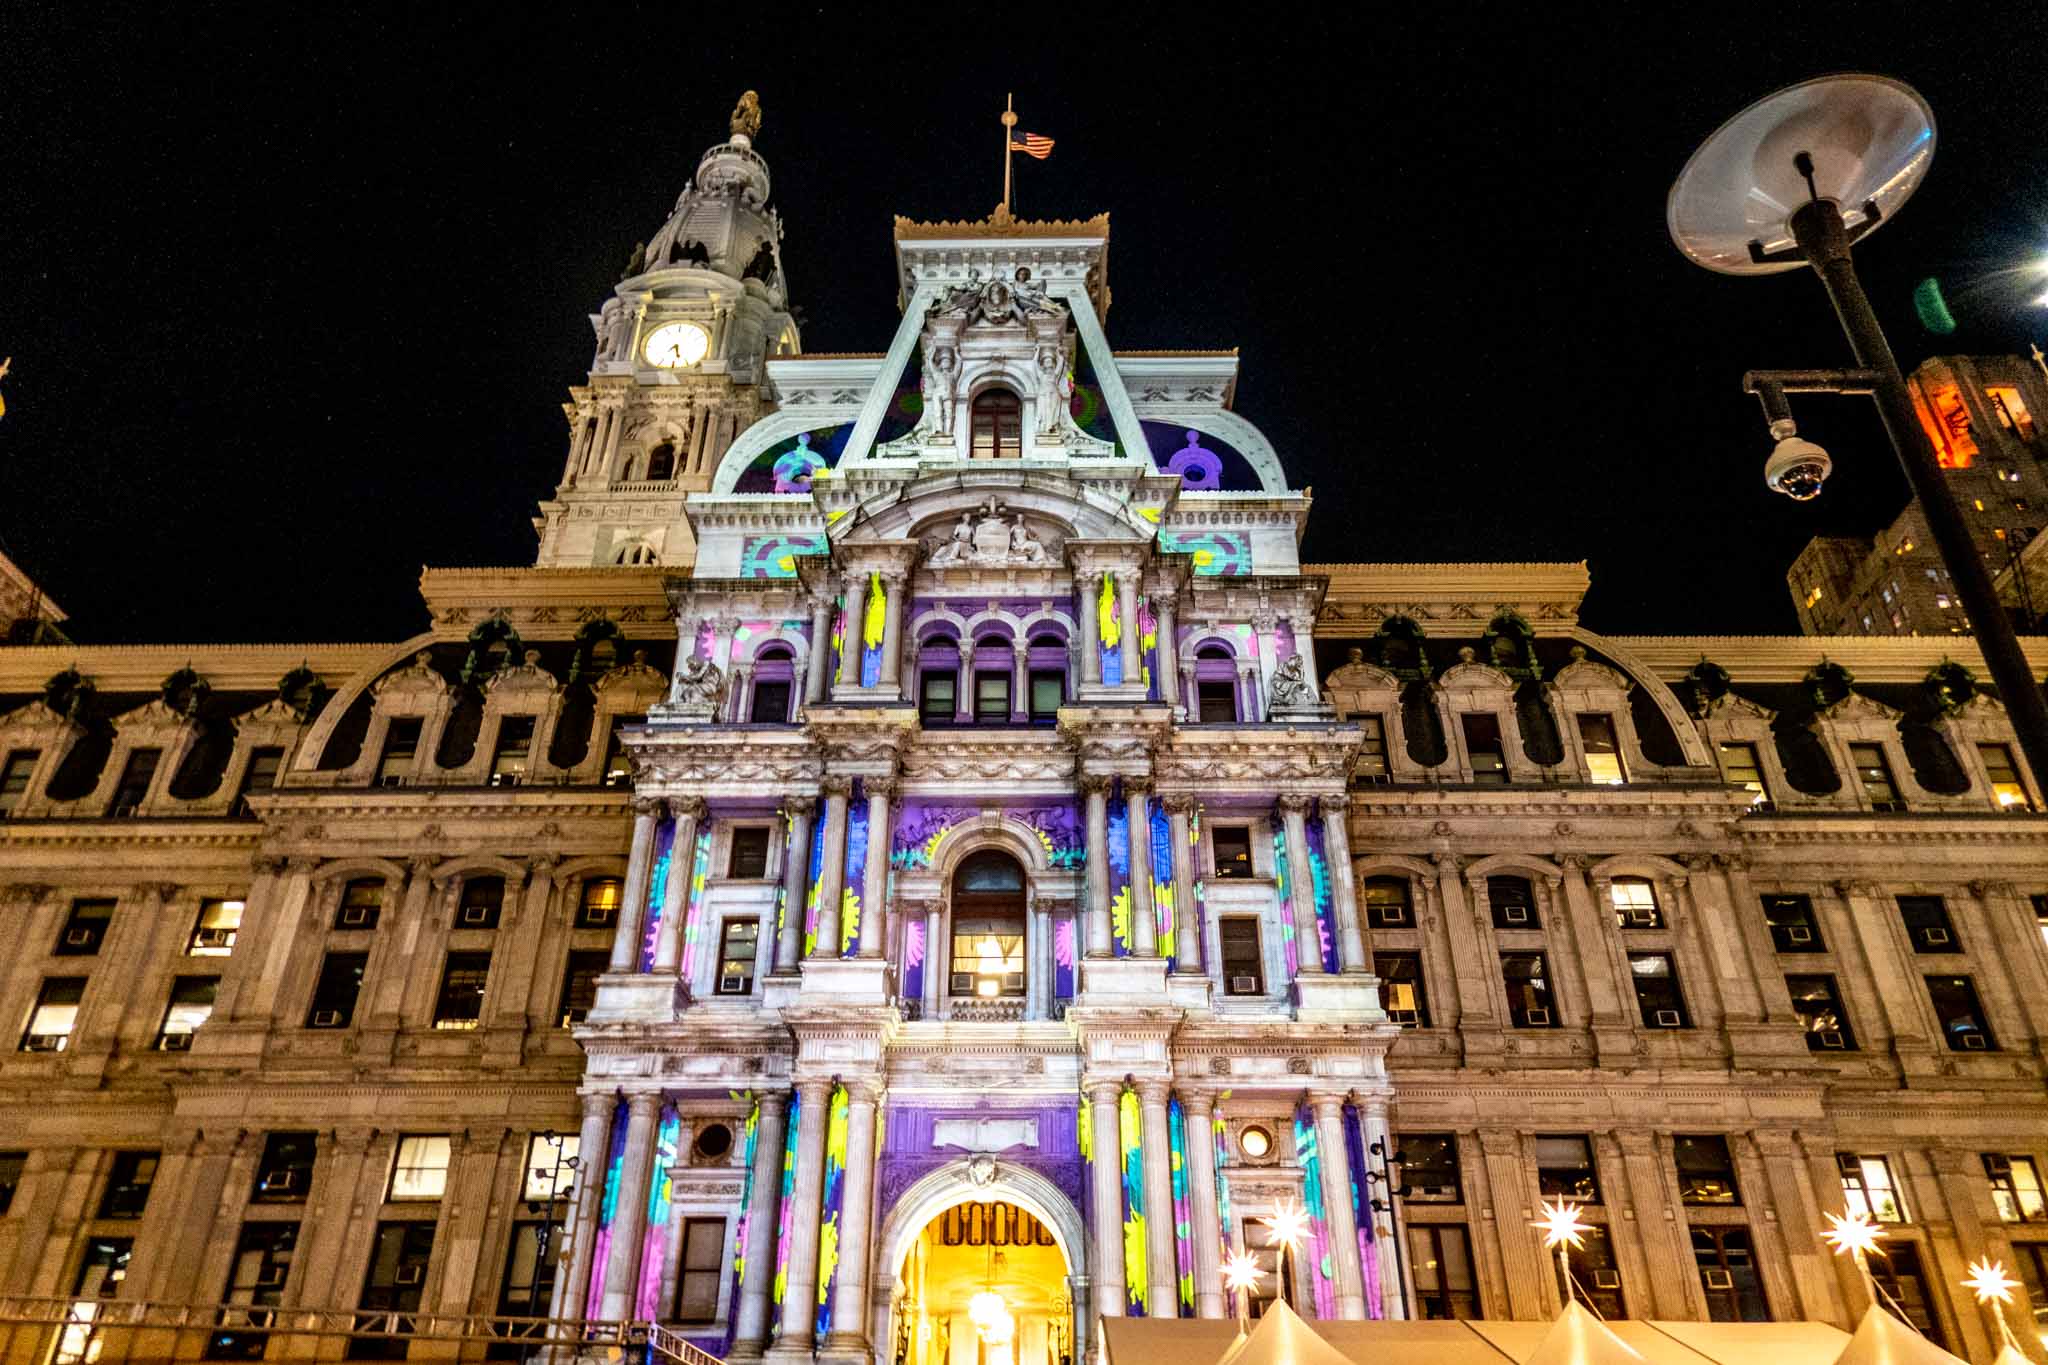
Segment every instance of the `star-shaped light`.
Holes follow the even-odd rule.
[[[2006,1305],[2011,1303],[2013,1290],[2018,1288],[2018,1283],[2008,1277],[2002,1264],[1986,1257],[1970,1264],[1970,1276],[1962,1282],[1966,1287],[1971,1289],[1980,1305],[1993,1304]]]
[[[1291,1252],[1297,1249],[1308,1236],[1310,1224],[1309,1216],[1300,1206],[1289,1200],[1280,1204],[1272,1215],[1259,1220],[1270,1230],[1274,1241]]]
[[[1542,1218],[1530,1225],[1544,1230],[1544,1244],[1547,1249],[1563,1245],[1577,1248],[1583,1246],[1582,1235],[1583,1225],[1580,1207],[1561,1198],[1555,1202],[1541,1205]]]
[[[1245,1253],[1236,1253],[1223,1263],[1222,1276],[1226,1288],[1234,1292],[1241,1290],[1255,1290],[1264,1274],[1253,1257]]]
[[[1845,1217],[1827,1213],[1829,1227],[1822,1235],[1837,1255],[1849,1254],[1860,1258],[1874,1252],[1882,1253],[1879,1244],[1886,1234],[1883,1228],[1871,1222],[1865,1215],[1858,1213]]]

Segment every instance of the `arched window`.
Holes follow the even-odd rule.
[[[1214,643],[1201,646],[1196,653],[1196,719],[1203,723],[1236,723],[1239,719],[1237,676],[1233,656],[1227,647]]]
[[[1058,634],[1050,631],[1041,631],[1030,636],[1027,647],[1028,688],[1027,711],[1030,722],[1037,725],[1054,725],[1057,721],[1058,710],[1067,698],[1067,676],[1068,656],[1066,641]]]
[[[958,644],[950,635],[936,634],[922,641],[918,657],[918,700],[921,722],[927,726],[955,724],[959,712],[960,656]]]
[[[657,563],[657,555],[652,547],[643,542],[634,542],[618,549],[614,557],[613,564],[625,566],[650,565]]]
[[[675,473],[675,445],[669,441],[663,441],[655,446],[649,454],[645,478],[650,481],[665,481],[673,478]]]
[[[968,856],[953,878],[950,996],[957,1000],[1023,999],[1025,992],[1025,886],[1023,869],[1014,859],[999,851],[987,850]]]
[[[752,723],[783,724],[791,720],[790,709],[795,679],[793,655],[785,645],[769,645],[757,656],[748,718]]]
[[[971,438],[970,457],[978,459],[1021,457],[1021,401],[1014,392],[1003,388],[988,388],[974,398],[971,411]]]

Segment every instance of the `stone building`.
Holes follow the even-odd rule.
[[[1106,338],[1108,221],[895,224],[900,327],[876,355],[808,357],[788,312],[757,122],[747,105],[605,306],[534,567],[429,569],[426,632],[389,644],[0,649],[0,895],[19,945],[0,987],[11,1028],[0,1076],[0,1355],[33,1358],[512,1358],[585,1336],[647,1344],[659,1357],[983,1364],[1084,1358],[1105,1315],[1223,1316],[1222,1256],[1262,1252],[1265,1285],[1317,1318],[1549,1315],[1562,1289],[1529,1224],[1540,1199],[1580,1199],[1594,1226],[1575,1276],[1608,1316],[1852,1321],[1867,1291],[1817,1240],[1824,1213],[1863,1210],[1891,1234],[1880,1278],[1924,1330],[1984,1358],[1989,1326],[1955,1285],[1970,1258],[2001,1258],[2047,1306],[2048,823],[1967,641],[1613,638],[1580,627],[1581,564],[1301,564],[1309,502],[1266,437],[1234,411],[1234,351],[1114,352]],[[1262,1219],[1300,1205],[1310,1243],[1276,1272]]]

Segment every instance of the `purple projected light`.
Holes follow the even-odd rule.
[[[1180,476],[1184,490],[1215,490],[1221,488],[1222,460],[1216,453],[1199,445],[1201,433],[1194,430],[1186,430],[1186,446],[1175,453],[1166,466],[1166,472]]]

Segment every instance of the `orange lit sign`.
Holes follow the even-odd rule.
[[[1952,382],[1921,389],[1918,404],[1923,425],[1936,451],[1938,462],[1944,468],[1969,468],[1978,452],[1968,413],[1957,385]]]
[[[2018,390],[2008,386],[1986,386],[1985,397],[1999,423],[2024,440],[2032,440],[2034,433],[2033,420]]]

